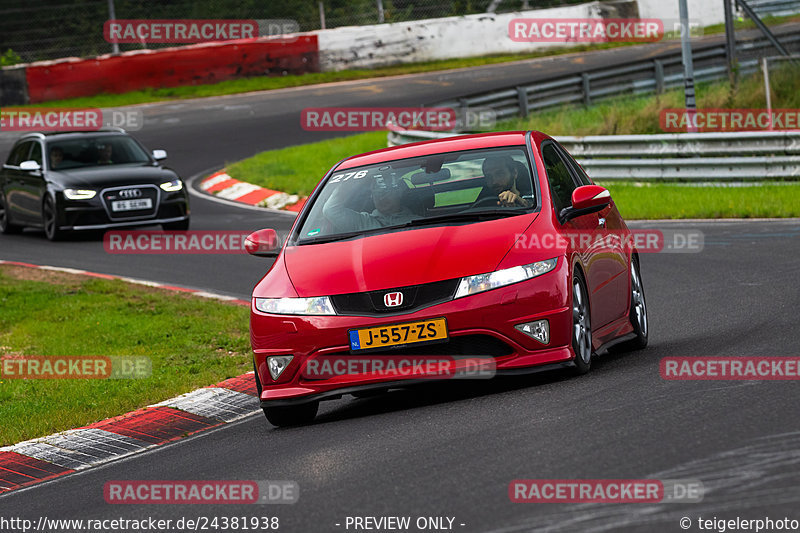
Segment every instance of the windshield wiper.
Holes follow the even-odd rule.
[[[506,208],[502,209],[483,210],[477,211],[453,213],[415,219],[399,227],[419,226],[447,222],[475,221],[476,220],[487,220],[506,217],[519,215],[528,212],[527,208]]]
[[[366,233],[363,231],[355,231],[351,232],[330,235],[303,239],[298,239],[296,244],[299,245],[318,244],[332,242],[349,239]]]

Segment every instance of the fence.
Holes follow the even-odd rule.
[[[675,180],[698,181],[733,180],[800,179],[800,131],[779,132],[686,133],[682,134],[591,136],[582,137],[562,136],[556,138],[578,161],[591,178],[602,181],[625,180]],[[388,146],[452,136],[458,134],[418,131],[389,131]]]

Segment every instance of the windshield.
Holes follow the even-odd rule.
[[[49,168],[55,170],[62,170],[98,166],[126,164],[136,163],[137,164],[150,163],[151,159],[138,143],[129,137],[118,135],[83,138],[51,142],[48,146],[48,160]]]
[[[499,217],[525,213],[536,206],[536,197],[529,163],[524,147],[446,153],[394,161],[335,172],[325,183],[297,234],[298,244],[326,241],[356,236],[366,232],[430,223],[457,221],[464,223],[482,220],[494,216]]]

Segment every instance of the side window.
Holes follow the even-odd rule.
[[[589,178],[578,163],[574,159],[563,147],[559,145],[559,151],[569,166],[575,179],[576,179],[580,186],[593,184]]]
[[[568,169],[552,143],[547,143],[542,149],[542,154],[557,214],[562,209],[571,205],[571,195],[576,186],[572,178]]]
[[[17,145],[15,148],[13,148],[7,160],[6,164],[10,166],[19,166],[20,163],[25,160],[30,150],[31,145],[33,141],[27,141]]]
[[[42,148],[40,142],[34,142],[30,155],[29,154],[28,159],[36,161],[42,167]]]

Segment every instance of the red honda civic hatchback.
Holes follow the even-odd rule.
[[[616,344],[635,349],[647,346],[648,320],[636,246],[607,189],[594,184],[560,144],[540,131],[467,135],[389,148],[347,158],[333,167],[311,194],[284,243],[271,228],[255,232],[246,240],[249,253],[278,258],[254,289],[251,308],[251,334],[257,390],[268,421],[279,426],[307,423],[315,417],[320,400],[340,398],[344,394],[361,396],[430,379],[475,378],[564,367],[580,374],[589,371],[593,354]]]

